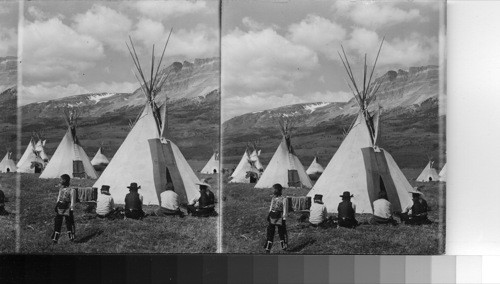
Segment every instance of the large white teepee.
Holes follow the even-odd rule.
[[[29,143],[26,149],[21,158],[17,164],[17,172],[28,173],[32,173],[41,172],[45,164],[42,158],[39,156],[39,152],[36,151],[35,144],[33,138],[32,138]]]
[[[159,76],[159,70],[167,44],[166,44],[159,62],[156,68],[156,73],[151,75],[152,80],[148,82],[144,76],[131,39],[132,50],[129,50],[140,77],[141,88],[147,99],[144,109],[131,130],[107,167],[94,185],[99,188],[103,185],[109,185],[111,194],[116,204],[123,204],[126,195],[130,190],[126,187],[135,181],[140,187],[139,192],[144,197],[143,201],[145,205],[156,205],[160,203],[159,195],[164,190],[167,183],[173,183],[175,192],[180,196],[180,202],[190,201],[200,193],[196,184],[199,180],[185,159],[178,147],[171,141],[167,139],[166,102],[160,109],[154,101],[156,95],[166,80],[166,76]],[[152,71],[154,67],[154,46],[153,48]]]
[[[252,152],[248,145],[241,159],[234,172],[232,173],[230,183],[250,183],[250,176],[247,174],[250,172],[255,173],[255,175],[259,175],[259,172],[264,169],[259,159],[260,149],[258,152],[255,145]]]
[[[359,90],[344,51],[344,58],[340,56],[353,86],[349,85],[360,108],[357,118],[347,135],[311,191],[307,195],[312,197],[316,194],[323,194],[323,201],[329,213],[337,213],[337,208],[341,200],[340,196],[345,190],[354,195],[352,202],[356,204],[356,213],[373,213],[373,203],[378,197],[379,191],[385,191],[394,211],[399,211],[411,204],[410,192],[412,187],[390,154],[377,146],[378,121],[379,111],[372,115],[368,112],[368,106],[375,98],[379,85],[375,83],[371,85],[371,80],[377,59],[368,78],[365,55],[364,81]]]
[[[447,182],[446,181],[447,169],[446,164],[445,164],[441,170],[439,174],[439,181]]]
[[[213,155],[212,155],[210,159],[201,171],[202,174],[212,174],[219,173],[219,152],[217,151],[215,151]]]
[[[318,163],[317,158],[318,157],[314,157],[314,159],[309,167],[306,171],[307,174],[310,175],[319,173],[323,173],[324,169],[321,165],[321,164]]]
[[[40,176],[40,178],[59,178],[62,174],[67,174],[71,177],[76,178],[85,178],[96,179],[97,175],[87,155],[81,145],[76,135],[77,119],[79,115],[77,109],[72,109],[68,108],[64,111],[64,115],[68,128],[62,140],[58,146],[51,159]]]
[[[99,166],[108,165],[109,163],[109,161],[107,157],[103,154],[102,153],[101,148],[99,148],[97,152],[91,161],[91,164],[94,166]]]
[[[433,161],[429,161],[425,168],[423,170],[417,178],[416,181],[423,182],[437,181],[439,180],[439,176],[436,170],[436,169],[433,168]]]
[[[279,183],[285,188],[292,187],[301,187],[310,188],[312,187],[312,183],[303,166],[295,153],[291,144],[290,134],[291,126],[291,121],[282,117],[279,121],[283,137],[277,149],[268,165],[254,188],[271,188],[274,184]]]
[[[0,165],[0,172],[5,173],[12,172],[16,172],[17,170],[16,164],[15,163],[11,158],[11,152],[7,152],[3,159],[1,160]]]

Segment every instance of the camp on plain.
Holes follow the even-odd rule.
[[[446,182],[445,113],[443,63],[439,48],[443,37],[440,12],[444,6],[438,3],[364,3],[340,1],[310,5],[304,0],[284,4],[266,3],[227,2],[224,9],[235,14],[222,14],[222,150],[221,155],[222,167],[230,172],[222,174],[223,226],[223,251],[229,253],[331,254],[444,254],[444,234]],[[399,12],[408,16],[410,10],[430,20],[425,23],[412,18],[388,19],[381,11]],[[281,13],[284,5],[288,13]]]

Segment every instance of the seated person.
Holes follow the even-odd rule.
[[[160,200],[161,204],[160,208],[156,213],[157,216],[167,216],[178,215],[183,218],[184,214],[180,209],[179,206],[178,198],[178,194],[174,192],[174,187],[172,183],[167,183],[165,189],[160,195]]]
[[[379,193],[378,199],[373,202],[373,206],[374,210],[373,217],[369,220],[369,224],[375,225],[380,224],[390,224],[397,225],[397,221],[392,217],[391,204],[388,200],[387,194],[384,190]]]
[[[132,182],[128,187],[130,192],[126,195],[125,200],[125,216],[126,218],[137,219],[141,219],[143,218],[145,214],[143,210],[142,211],[143,196],[138,193],[138,189],[142,188],[136,184],[138,183]]]
[[[327,212],[326,207],[323,203],[322,199],[323,195],[317,194],[314,197],[314,203],[310,206],[309,223],[314,227],[319,227],[317,226],[324,228],[334,225],[332,217],[328,218],[327,216]]]
[[[190,213],[194,216],[203,217],[207,217],[216,214],[215,209],[215,198],[213,193],[209,189],[210,185],[203,181],[195,184],[199,185],[200,194],[196,198],[195,197],[187,207],[188,214]]]
[[[97,202],[96,211],[97,217],[102,218],[115,219],[119,213],[119,209],[114,207],[114,200],[110,194],[109,192],[110,186],[106,185],[102,185],[101,190],[101,194],[98,198]]]
[[[405,224],[414,225],[430,224],[433,222],[429,220],[427,215],[429,210],[427,203],[422,197],[423,193],[414,188],[414,191],[410,192],[412,194],[412,198],[413,204],[404,209],[402,213],[399,216]]]
[[[9,215],[9,212],[5,210],[5,202],[6,200],[4,192],[1,189],[0,192],[0,215],[6,216],[4,215]]]
[[[339,203],[338,208],[338,225],[342,227],[353,228],[354,228],[358,225],[358,221],[355,219],[355,215],[356,207],[351,201],[352,196],[349,191],[345,191],[344,190],[343,195],[339,196],[342,197],[342,202]]]

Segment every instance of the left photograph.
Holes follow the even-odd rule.
[[[16,245],[18,217],[17,198],[16,190],[17,176],[16,172],[20,161],[20,154],[17,150],[17,78],[18,28],[18,11],[19,5],[15,2],[1,2],[0,5],[0,254],[5,253],[12,253],[16,252]]]
[[[217,253],[217,235],[219,223],[219,144],[220,106],[219,3],[215,1],[173,1],[87,2],[25,2],[23,9],[21,71],[23,84],[19,94],[18,105],[21,116],[20,141],[25,160],[19,168],[21,197],[20,210],[20,253]]]

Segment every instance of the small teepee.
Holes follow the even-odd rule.
[[[417,178],[416,181],[422,182],[426,182],[439,181],[439,176],[435,168],[433,168],[434,160],[433,162],[430,158],[429,161],[429,162]]]
[[[202,174],[216,174],[220,172],[219,161],[219,153],[218,148],[214,148],[213,154],[207,163],[203,168],[201,171]]]
[[[312,183],[303,166],[298,158],[295,154],[295,152],[291,143],[291,134],[292,122],[289,118],[281,117],[278,121],[283,138],[267,167],[254,188],[270,188],[277,183],[281,184],[284,188],[295,187],[301,187],[310,188],[312,187]]]
[[[339,54],[348,75],[350,82],[349,86],[360,109],[356,119],[349,132],[320,177],[308,195],[312,197],[316,194],[323,194],[323,201],[329,213],[337,213],[338,204],[341,200],[340,196],[345,190],[354,195],[352,202],[356,204],[356,213],[373,213],[373,203],[378,197],[379,192],[385,191],[394,211],[398,211],[412,204],[409,191],[414,190],[390,154],[377,146],[377,142],[379,127],[379,118],[380,108],[375,108],[375,113],[370,113],[369,107],[376,98],[376,93],[381,84],[371,82],[382,44],[381,44],[373,68],[369,75],[365,56],[363,78],[362,84],[357,83],[346,55],[342,46],[343,56]]]
[[[91,163],[94,167],[98,167],[98,166],[102,167],[103,166],[107,166],[109,163],[109,161],[107,157],[103,154],[102,153],[102,148],[100,147],[95,155],[91,161]]]
[[[306,171],[307,174],[310,175],[315,174],[319,174],[323,173],[324,169],[318,161],[317,157],[315,155],[314,159],[307,170]]]
[[[259,173],[264,169],[261,163],[259,158],[260,150],[257,150],[257,144],[253,144],[251,145],[247,143],[247,145],[241,159],[234,172],[232,173],[230,183],[248,183],[255,182],[253,177],[258,177]]]
[[[446,178],[447,170],[446,163],[441,170],[439,174],[439,181],[446,182]]]
[[[40,178],[59,178],[62,174],[67,174],[71,177],[76,178],[85,178],[96,179],[97,175],[87,155],[81,145],[76,134],[77,124],[77,120],[80,114],[77,108],[67,108],[63,110],[64,117],[68,127],[67,131],[51,159],[40,176]]]
[[[36,150],[34,140],[35,139],[31,138],[29,143],[21,158],[17,164],[17,172],[28,173],[41,173],[45,165],[45,163],[41,157],[40,158],[40,153]]]
[[[12,153],[8,151],[0,163],[0,172],[4,173],[15,172],[17,171],[16,163],[12,160],[11,155]]]
[[[200,194],[197,184],[199,180],[176,145],[167,138],[167,110],[166,101],[160,108],[155,101],[156,95],[161,89],[167,78],[166,74],[160,74],[160,68],[168,42],[168,38],[155,71],[155,62],[154,45],[153,50],[150,78],[148,82],[144,74],[131,38],[130,39],[131,47],[127,46],[139,76],[136,75],[146,99],[146,103],[142,112],[135,122],[133,127],[107,167],[93,186],[99,188],[103,185],[110,185],[110,193],[114,199],[115,203],[123,204],[126,195],[130,190],[126,187],[135,181],[140,187],[139,192],[143,197],[143,204],[148,205],[160,205],[159,194],[163,192],[167,183],[173,184],[175,192],[179,195],[179,202],[186,203]]]

